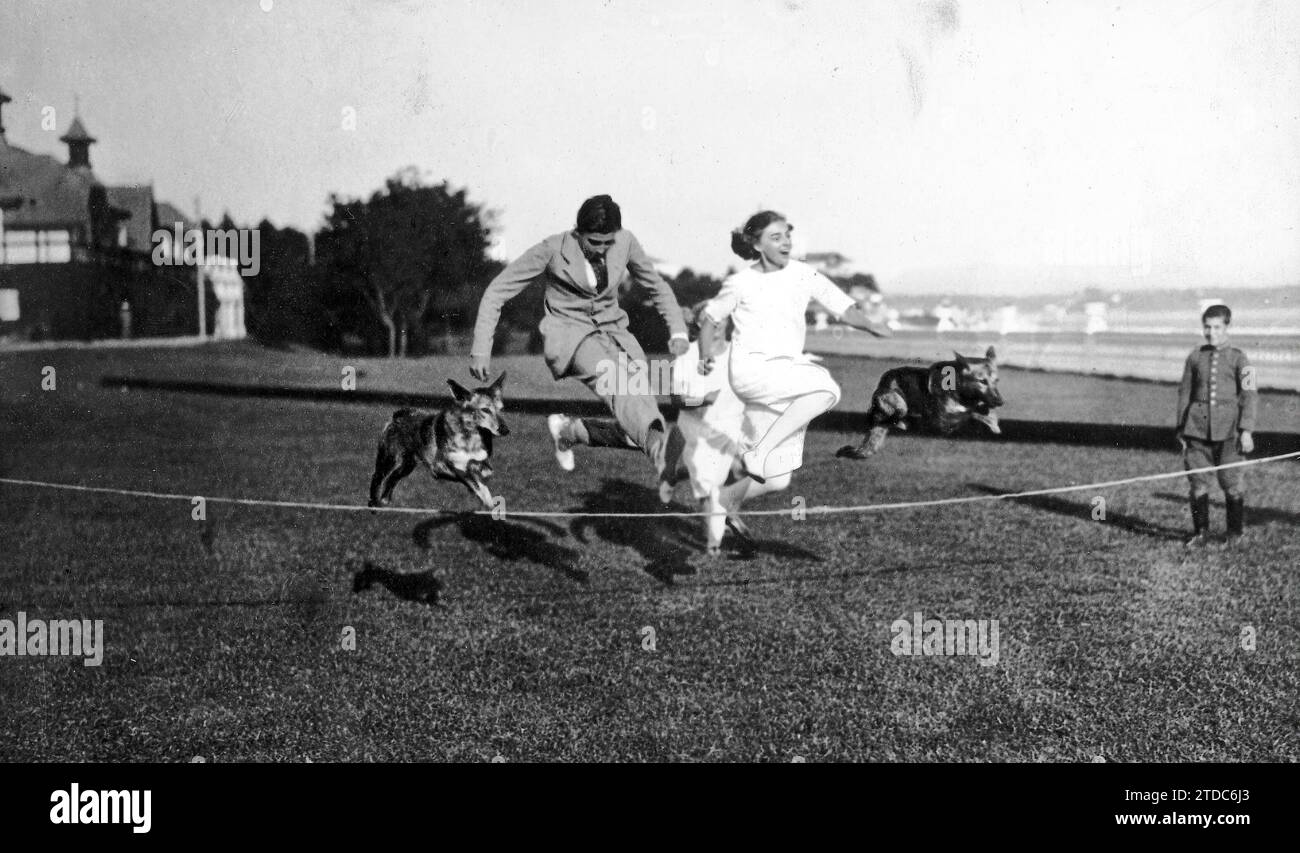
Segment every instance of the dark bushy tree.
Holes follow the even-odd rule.
[[[382,341],[384,351],[391,357],[405,355],[414,343],[415,350],[428,348],[431,334],[449,334],[472,323],[481,290],[500,266],[487,257],[492,224],[490,212],[467,200],[465,189],[452,190],[446,182],[427,186],[413,166],[389,178],[368,200],[331,197],[325,226],[317,235],[317,263],[324,293],[339,322],[339,333],[354,332],[371,341]]]
[[[245,279],[246,326],[250,335],[261,343],[275,346],[296,343],[325,348],[335,343],[329,331],[330,320],[311,267],[309,235],[290,227],[280,229],[264,218],[258,226],[260,246],[260,268],[257,275]]]
[[[629,329],[647,351],[659,353],[667,352],[668,338],[667,327],[648,296],[639,291],[625,292],[621,296],[622,305],[629,315]],[[665,277],[666,282],[671,286],[680,307],[691,307],[716,295],[720,289],[722,282],[706,274],[698,274],[688,268],[684,268],[674,277]]]
[[[854,287],[861,286],[876,294],[881,291],[873,275],[868,273],[855,273],[849,276],[831,276],[832,280],[847,292]]]
[[[688,307],[713,298],[721,289],[722,281],[707,274],[697,274],[688,267],[682,269],[677,276],[668,280],[680,304]]]

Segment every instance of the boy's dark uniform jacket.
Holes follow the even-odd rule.
[[[1249,363],[1245,353],[1235,347],[1225,346],[1217,349],[1207,344],[1190,353],[1186,361],[1179,389],[1177,430],[1182,436],[1217,442],[1234,439],[1239,431],[1254,431],[1258,398],[1252,376],[1247,380]]]
[[[598,293],[588,282],[583,253],[572,231],[556,234],[535,245],[501,272],[488,286],[480,302],[471,352],[474,356],[491,356],[494,333],[504,304],[539,278],[545,283],[545,315],[539,327],[544,339],[544,357],[555,379],[566,376],[578,346],[590,334],[604,331],[631,360],[644,360],[643,350],[628,328],[628,316],[618,303],[619,284],[630,274],[636,283],[649,291],[656,308],[667,321],[672,335],[685,337],[686,331],[675,296],[654,268],[633,234],[625,229],[616,232],[615,240],[605,256],[609,285]]]

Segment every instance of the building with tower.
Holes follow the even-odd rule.
[[[14,145],[4,128],[4,110],[14,100],[0,88],[0,341],[19,341],[200,335],[200,315],[205,319],[202,334],[209,336],[243,336],[243,283],[223,259],[212,259],[200,266],[158,266],[151,257],[155,232],[198,227],[174,207],[156,199],[151,185],[109,186],[94,173],[91,150],[98,141],[88,130],[79,110],[59,140],[67,147],[65,160]],[[205,301],[200,310],[200,287]]]

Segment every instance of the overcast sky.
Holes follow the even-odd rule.
[[[731,263],[727,232],[761,205],[787,213],[805,250],[838,250],[889,285],[924,290],[1058,290],[1091,281],[1119,287],[1274,285],[1300,281],[1300,4],[1278,0],[1155,2],[888,2],[781,0],[742,2],[535,0],[403,2],[399,0],[209,0],[166,4],[132,0],[5,1],[0,7],[0,86],[15,99],[3,115],[11,144],[59,155],[77,92],[84,123],[100,141],[91,154],[97,172],[106,182],[152,181],[159,196],[191,212],[197,195],[207,215],[316,228],[331,192],[366,196],[406,164],[468,189],[472,198],[499,212],[498,255],[509,258],[570,224],[585,196],[608,191],[623,206],[625,223],[655,257],[719,274]],[[46,107],[54,107],[57,131],[41,129]],[[355,110],[355,130],[344,127],[348,108]]]

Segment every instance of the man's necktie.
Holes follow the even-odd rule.
[[[596,291],[598,294],[603,292],[608,285],[608,274],[604,256],[602,255],[595,255],[588,258],[596,278]]]

